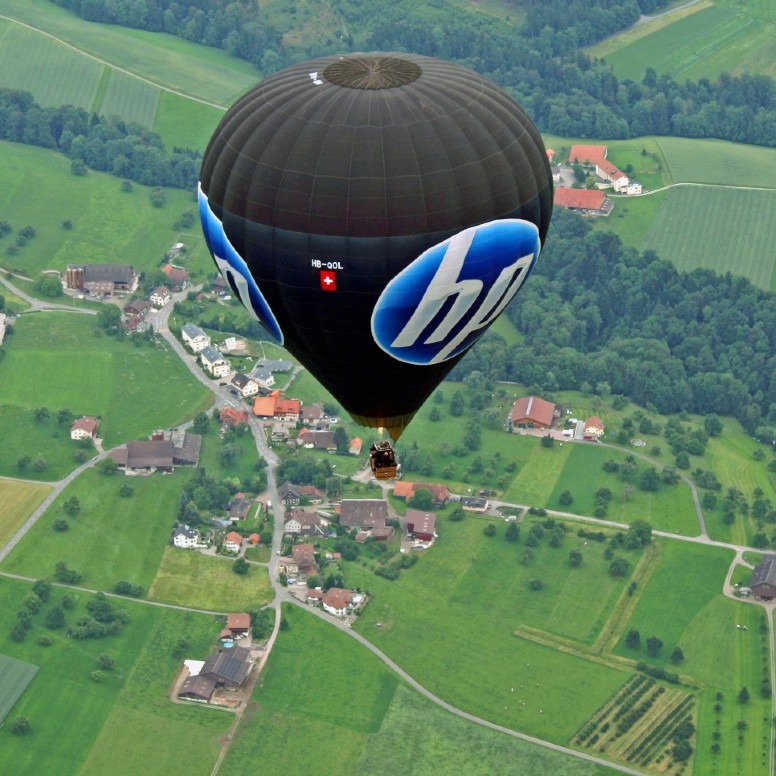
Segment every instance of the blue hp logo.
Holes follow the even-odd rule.
[[[386,287],[376,305],[372,317],[372,332],[377,345],[398,360],[421,365],[440,363],[457,355],[470,347],[503,310],[519,289],[531,270],[540,250],[538,230],[533,223],[517,219],[507,219],[472,227],[429,249],[394,278]]]
[[[253,313],[258,321],[279,344],[283,344],[284,338],[276,319],[255,281],[246,263],[234,248],[225,233],[223,225],[210,208],[207,196],[200,187],[198,191],[200,220],[209,250],[220,273],[236,292],[241,302],[248,311]]]

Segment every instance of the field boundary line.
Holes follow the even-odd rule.
[[[0,18],[34,31],[75,52],[82,56],[86,57],[111,70],[122,73],[161,90],[225,112],[226,108],[222,105],[214,103],[184,92],[160,84],[131,71],[113,64],[74,45],[40,28],[7,15],[0,13]]]

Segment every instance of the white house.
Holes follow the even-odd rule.
[[[198,531],[184,524],[178,524],[173,533],[173,545],[180,548],[196,548],[200,543],[200,536]]]
[[[99,424],[99,420],[85,416],[74,421],[71,426],[70,435],[72,440],[92,439],[96,437]]]
[[[224,543],[224,549],[229,552],[239,553],[242,541],[242,536],[233,530],[226,535]]]
[[[171,301],[171,297],[169,289],[165,286],[160,286],[153,291],[150,296],[150,302],[156,307],[162,308]]]
[[[184,342],[195,353],[200,352],[211,345],[211,339],[203,330],[194,324],[190,323],[185,323],[182,328],[181,332]]]
[[[251,378],[264,388],[271,388],[275,383],[275,379],[271,370],[265,366],[261,365],[257,365],[251,373]]]
[[[230,364],[215,347],[209,346],[200,351],[200,359],[203,366],[213,377],[218,378],[228,375],[231,370]]]
[[[352,591],[340,588],[331,587],[322,600],[324,610],[337,617],[342,617],[346,615],[353,605],[353,595]]]
[[[256,395],[259,391],[259,386],[257,382],[246,375],[238,372],[233,377],[231,381],[232,386],[237,389],[244,398]]]

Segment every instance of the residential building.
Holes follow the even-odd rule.
[[[232,408],[225,408],[220,411],[219,418],[221,424],[237,426],[237,425],[249,423],[249,415],[247,411],[239,410]]]
[[[274,373],[264,366],[256,365],[252,371],[250,377],[261,387],[265,389],[271,388],[275,383]]]
[[[298,486],[297,486],[287,481],[282,484],[278,490],[281,503],[287,506],[295,506],[300,504],[301,498],[301,494]]]
[[[333,615],[339,617],[343,617],[347,615],[351,608],[353,603],[353,595],[352,591],[340,588],[332,587],[327,591],[322,600],[324,610]]]
[[[465,510],[477,513],[484,513],[489,507],[489,502],[486,498],[478,497],[470,497],[461,497],[459,501],[460,506]]]
[[[318,404],[308,405],[302,408],[301,419],[305,425],[316,425],[324,418],[324,410],[322,405]]]
[[[450,499],[450,494],[448,486],[428,483],[417,483],[401,480],[394,481],[394,488],[393,495],[398,498],[404,498],[407,502],[414,496],[417,491],[421,489],[427,490],[432,494],[433,505],[437,508],[443,507]]]
[[[227,620],[226,627],[230,632],[233,637],[242,636],[246,635],[250,631],[251,623],[250,614],[243,612],[238,613],[231,613],[227,615]]]
[[[388,506],[387,501],[380,499],[343,499],[338,509],[340,524],[350,528],[366,529],[371,528],[384,528],[388,517]]]
[[[292,547],[292,557],[297,569],[299,579],[304,579],[313,574],[317,574],[319,570],[315,556],[315,550],[313,544],[297,544]]]
[[[229,363],[216,348],[209,346],[200,351],[200,359],[204,368],[215,378],[225,377],[231,370]]]
[[[190,273],[184,269],[170,264],[164,266],[162,271],[167,275],[169,285],[172,289],[180,291],[188,287],[190,283]]]
[[[71,425],[70,432],[70,436],[72,440],[94,439],[97,435],[99,427],[99,420],[85,416],[74,421]]]
[[[169,289],[165,286],[160,286],[153,291],[150,295],[150,302],[156,307],[160,308],[171,302],[171,295]]]
[[[234,530],[226,534],[224,542],[224,549],[229,552],[239,553],[242,542],[242,536]]]
[[[198,353],[211,345],[211,338],[199,327],[192,323],[185,323],[180,331],[184,342],[193,352]]]
[[[251,396],[255,396],[259,391],[259,387],[258,383],[246,375],[238,372],[232,377],[231,384],[240,394],[243,398],[247,398]]]
[[[200,545],[200,535],[198,530],[191,528],[187,525],[183,524],[178,524],[173,531],[172,540],[173,545],[180,548],[194,548]]]
[[[591,434],[599,437],[603,435],[605,428],[602,420],[596,416],[592,416],[585,421],[584,426],[584,432],[586,435]]]

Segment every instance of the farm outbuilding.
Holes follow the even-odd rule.
[[[776,597],[776,555],[772,554],[767,554],[759,564],[754,569],[750,585],[751,591],[754,596],[770,599]]]

